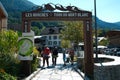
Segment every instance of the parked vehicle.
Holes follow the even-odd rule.
[[[118,51],[117,53],[116,51],[116,56],[120,56],[120,51]]]
[[[105,53],[103,54],[110,55],[110,50],[109,49],[105,49],[103,52]]]

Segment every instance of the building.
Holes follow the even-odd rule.
[[[50,27],[46,28],[42,31],[40,35],[45,38],[45,45],[49,45],[47,46],[52,47],[56,46],[60,47],[61,43],[61,39],[59,38],[60,30],[64,27]]]
[[[1,2],[0,3],[0,30],[5,29],[7,29],[7,25],[8,15],[6,11]]]
[[[109,47],[120,47],[120,31],[118,30],[119,31],[115,30],[117,31],[109,31],[107,34],[107,35],[109,42]]]
[[[45,44],[45,40],[44,37],[40,36],[34,36],[34,43],[35,47],[40,48],[42,49]]]
[[[107,38],[103,37],[97,37],[97,42],[101,42],[103,40]],[[94,35],[93,37],[93,41],[95,42],[95,38],[96,39]]]

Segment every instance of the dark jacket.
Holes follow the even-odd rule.
[[[58,55],[58,49],[56,48],[53,49],[53,54],[51,55]]]

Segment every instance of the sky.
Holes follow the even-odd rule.
[[[104,21],[108,22],[112,22],[112,23],[116,22],[120,22],[120,0],[96,0],[96,14],[98,18]],[[69,5],[78,7],[79,8],[84,10],[91,11],[94,16],[94,0],[27,0],[32,2],[33,2],[33,3],[38,5],[40,6],[44,4],[50,3],[57,4],[61,4],[63,6],[69,6]]]

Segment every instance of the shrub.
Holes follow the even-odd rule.
[[[12,75],[17,76],[19,73],[19,68],[20,70],[19,65],[19,61],[17,61],[17,59],[13,56],[9,54],[1,54],[0,56],[0,60],[1,64],[0,62],[0,68],[4,69],[5,71],[6,72]]]
[[[33,55],[32,66],[32,72],[36,71],[39,64],[37,63],[39,62],[38,59],[36,55]]]
[[[4,30],[0,31],[0,69],[4,69],[6,73],[5,74],[5,75],[10,74],[14,76],[18,75],[19,71],[18,64],[19,66],[19,61],[17,60],[15,56],[17,54],[15,54],[17,50],[18,35],[17,33],[11,30]],[[8,80],[12,80],[10,79],[5,79]],[[4,80],[3,78],[2,80]]]
[[[0,72],[0,80],[17,80],[17,78],[13,76],[12,76],[9,74],[5,72]]]
[[[33,49],[33,59],[31,63],[32,63],[32,70],[31,71],[33,72],[37,70],[37,67],[40,65],[38,63],[39,61],[37,57],[39,54],[39,52],[35,46]]]

